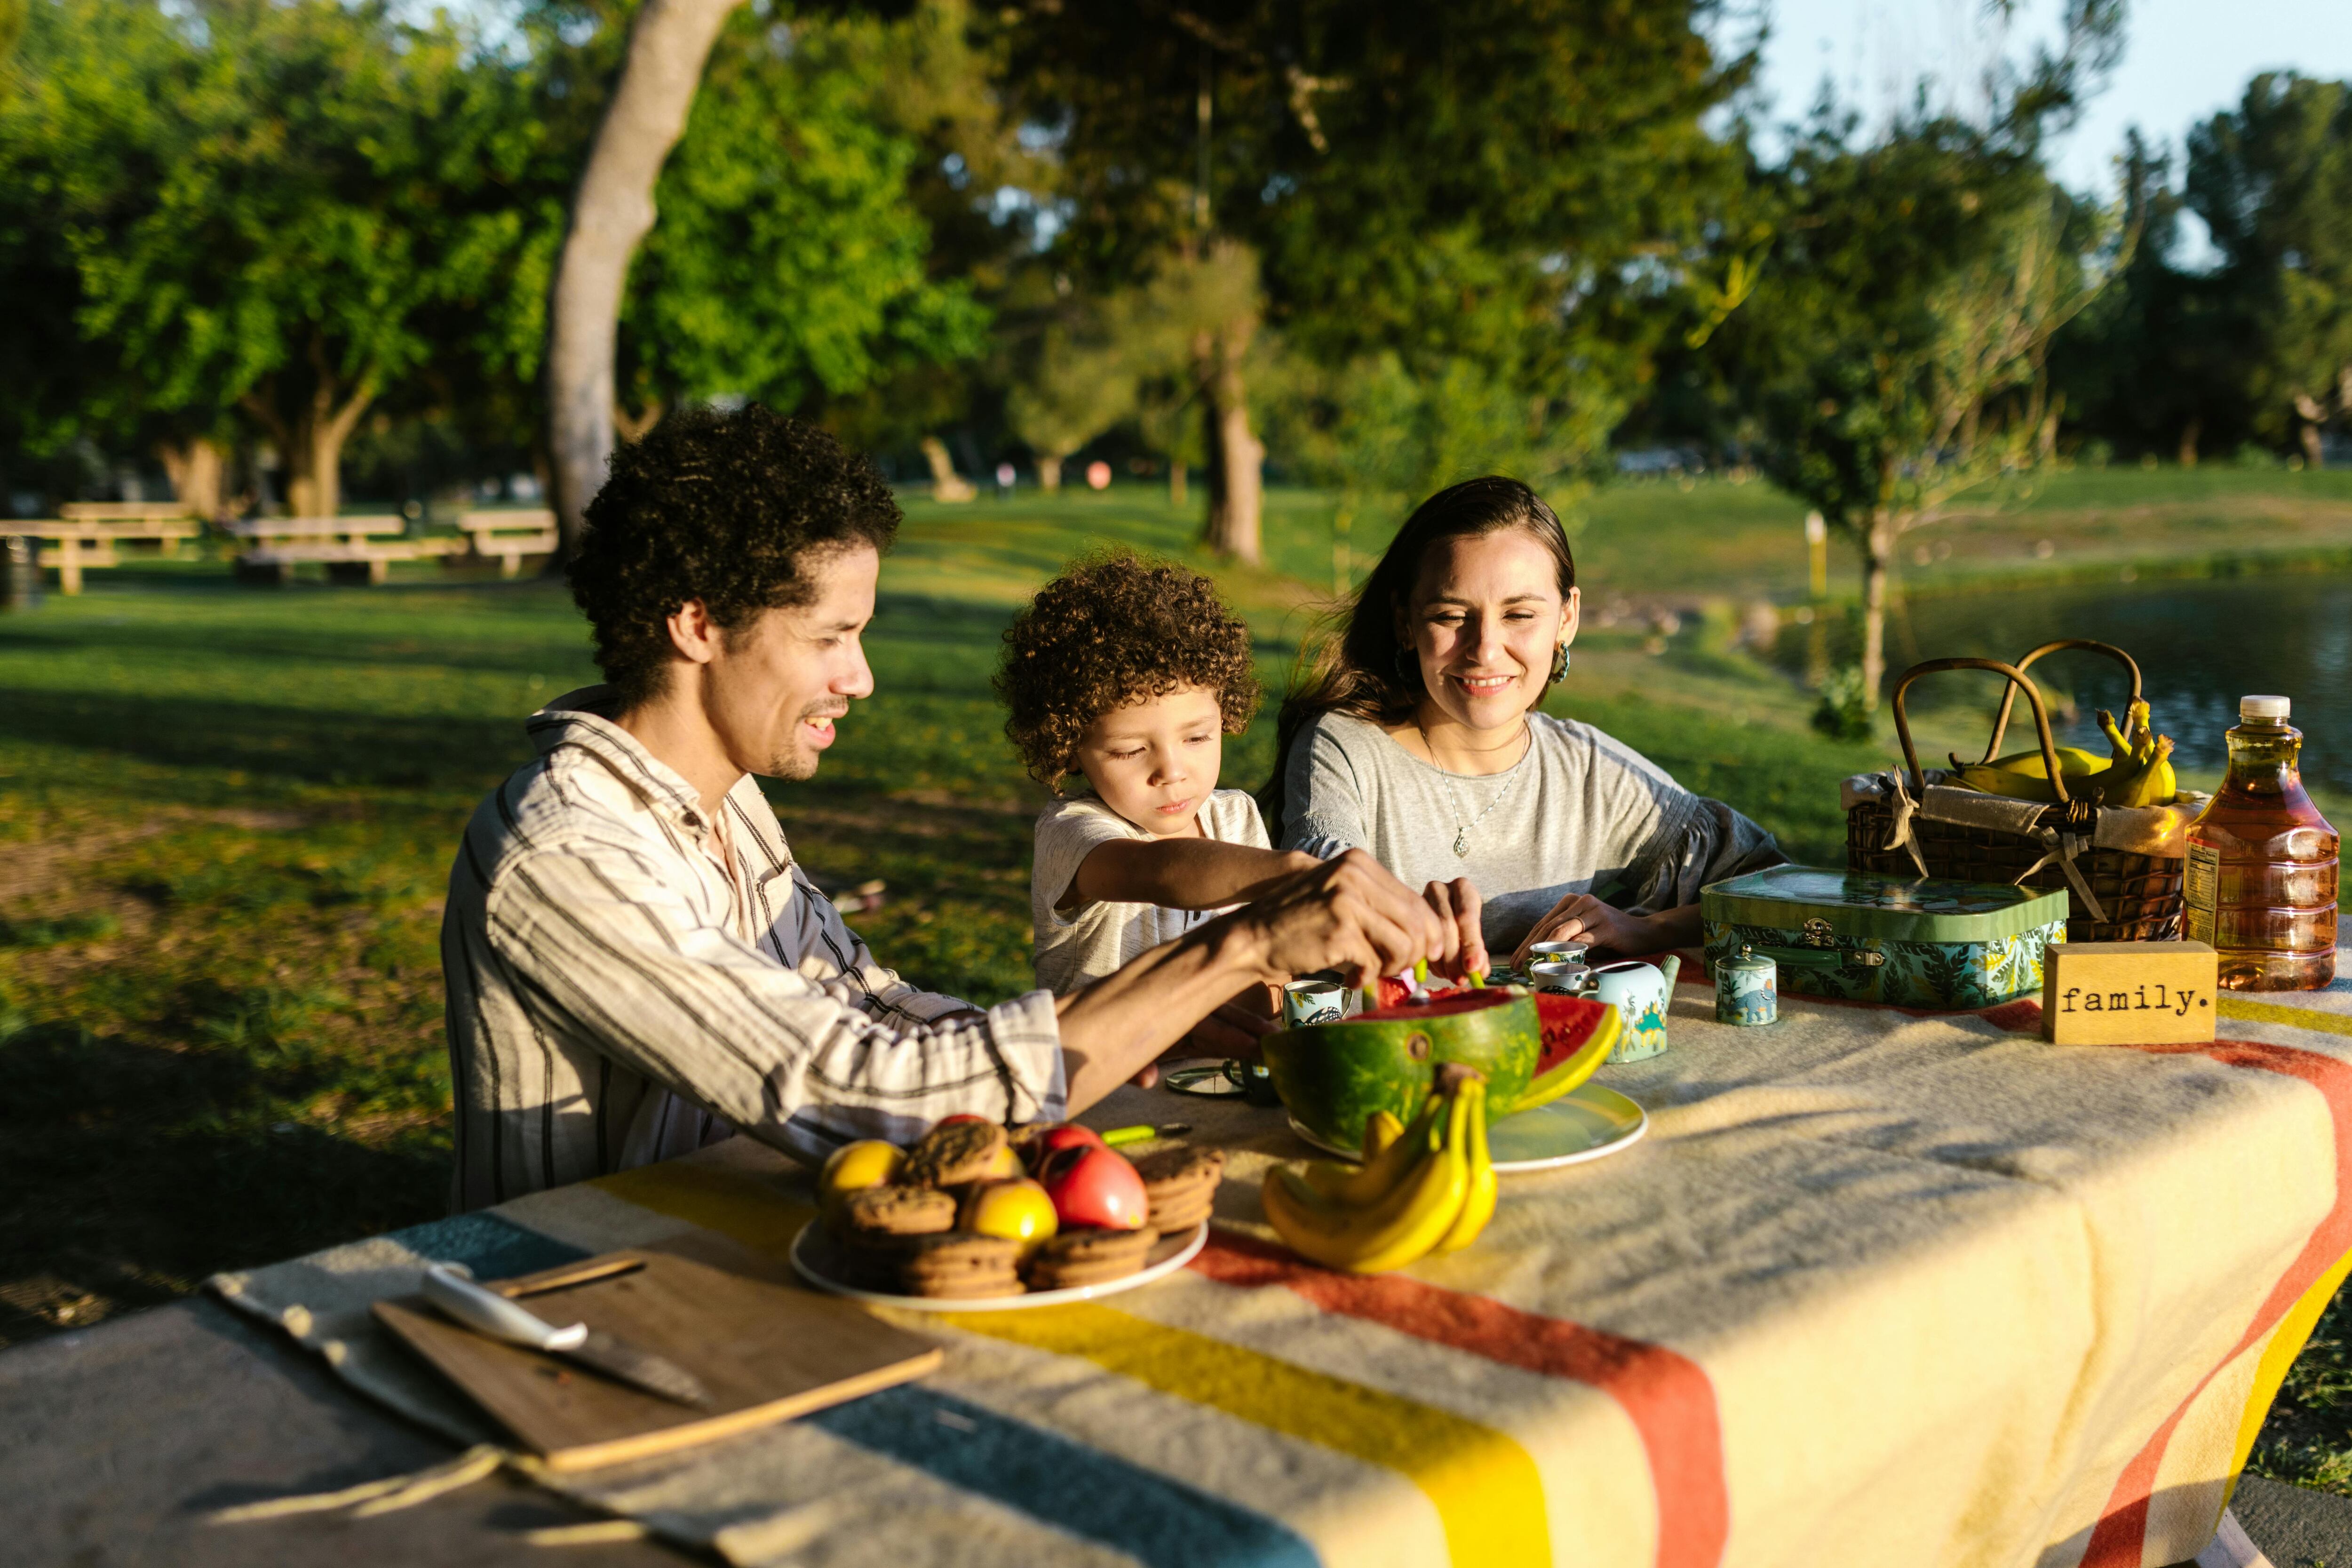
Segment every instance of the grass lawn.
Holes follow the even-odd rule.
[[[213,1269],[265,1261],[442,1213],[449,1148],[436,932],[449,853],[478,797],[528,756],[520,720],[546,699],[593,679],[581,624],[562,589],[544,584],[452,583],[421,571],[382,589],[240,590],[215,565],[93,573],[89,593],[0,623],[0,1344],[184,1294]],[[925,984],[988,1003],[1028,985],[1027,847],[1039,795],[1014,766],[987,680],[1010,609],[1071,556],[1101,542],[1183,554],[1194,527],[1151,490],[1124,489],[1056,501],[913,502],[868,644],[880,689],[848,718],[818,780],[773,795],[796,851],[821,879],[888,881],[889,902],[856,921],[882,958]],[[1733,648],[1725,615],[1691,616],[1659,652],[1651,629],[1588,629],[1558,707],[1622,736],[1694,788],[1727,798],[1772,828],[1799,858],[1834,862],[1843,853],[1835,780],[1883,759],[1880,747],[1831,744],[1805,729],[1811,697]],[[1763,486],[1712,481],[1610,490],[1591,510],[1578,548],[1590,598],[1801,596],[1801,512]],[[1277,691],[1332,580],[1328,499],[1277,490],[1269,510],[1269,570],[1218,574],[1253,625],[1268,685]],[[2352,1423],[2333,1401],[2352,1385],[2326,1325],[2263,1462],[2352,1490]],[[1224,782],[1255,787],[1272,760],[1271,709],[1228,749]],[[2053,489],[2037,505],[2074,519],[2121,503]],[[2281,474],[2263,507],[2309,500]],[[1377,550],[1381,531],[1359,524],[1356,549]],[[2352,505],[2330,524],[2352,540]]]

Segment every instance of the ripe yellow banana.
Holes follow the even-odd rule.
[[[2055,791],[2048,779],[2039,774],[2028,775],[1981,763],[1959,765],[1957,770],[1959,781],[1969,787],[1983,793],[2028,801],[2052,803],[2056,801]],[[2067,780],[2071,793],[2074,780],[2070,776]]]
[[[2038,746],[2032,750],[2018,752],[1979,765],[2032,779],[2047,779],[2047,765]],[[2081,748],[2062,746],[2054,748],[2062,775],[2069,780],[2105,769],[2110,761]]]
[[[1304,1181],[1318,1193],[1359,1208],[1377,1202],[1392,1189],[1429,1148],[1445,1107],[1444,1096],[1432,1093],[1410,1127],[1403,1128],[1357,1167],[1330,1161],[1310,1161],[1302,1173]],[[1381,1110],[1368,1123],[1365,1142],[1368,1152],[1382,1118],[1391,1126],[1397,1125],[1395,1117]]]
[[[1368,1163],[1398,1140],[1404,1132],[1404,1125],[1391,1113],[1384,1110],[1374,1111],[1367,1121],[1362,1147],[1363,1162]]]
[[[2104,805],[2135,807],[2168,803],[2177,792],[2177,778],[2168,759],[2175,747],[2169,737],[2154,737],[2145,752],[2127,764],[2122,763],[2085,783],[2102,784]]]
[[[2129,737],[2118,727],[2112,712],[2099,709],[2097,715],[2099,726],[2111,745],[2111,760],[2116,763],[2122,763],[2133,755],[2133,748]]]
[[[1498,1196],[1498,1180],[1490,1157],[1486,1115],[1486,1085],[1482,1079],[1466,1086],[1472,1100],[1467,1115],[1469,1189],[1460,1213],[1433,1250],[1445,1253],[1468,1246],[1482,1232],[1494,1215]]]
[[[1270,1170],[1262,1187],[1262,1203],[1268,1218],[1287,1245],[1312,1262],[1356,1272],[1381,1272],[1400,1268],[1427,1254],[1459,1218],[1470,1191],[1467,1121],[1472,1097],[1457,1091],[1438,1096],[1446,1105],[1445,1134],[1433,1148],[1407,1136],[1399,1144],[1416,1145],[1417,1157],[1392,1188],[1371,1205],[1351,1205],[1317,1190],[1295,1169],[1278,1165]]]

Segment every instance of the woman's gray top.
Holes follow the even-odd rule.
[[[1350,847],[1364,847],[1411,888],[1467,876],[1484,897],[1484,933],[1491,950],[1503,956],[1565,895],[1587,891],[1639,913],[1695,903],[1702,885],[1786,861],[1769,832],[1720,802],[1695,795],[1635,752],[1588,724],[1531,712],[1532,744],[1521,761],[1498,774],[1450,773],[1415,758],[1373,723],[1331,712],[1310,722],[1298,735],[1287,766],[1281,846],[1330,858]]]

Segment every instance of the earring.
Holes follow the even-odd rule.
[[[1563,680],[1570,663],[1570,656],[1567,645],[1561,644],[1557,648],[1549,677],[1549,683],[1557,684]]]

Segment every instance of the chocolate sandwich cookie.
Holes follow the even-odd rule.
[[[864,1189],[850,1194],[841,1206],[836,1250],[855,1283],[865,1289],[897,1289],[899,1268],[914,1243],[922,1237],[950,1231],[954,1226],[958,1205],[950,1194],[938,1190],[894,1184]]]
[[[955,1223],[957,1202],[950,1194],[929,1187],[898,1183],[861,1189],[850,1194],[842,1207],[848,1231],[860,1237],[910,1237],[951,1230]]]
[[[923,1186],[950,1187],[989,1177],[1014,1174],[1018,1172],[1008,1168],[1007,1137],[1003,1127],[983,1122],[960,1121],[933,1128],[911,1148],[899,1172],[899,1181]]]
[[[1046,1241],[1031,1256],[1025,1274],[1030,1289],[1041,1291],[1097,1284],[1123,1278],[1140,1269],[1158,1236],[1154,1229],[1114,1230],[1091,1227],[1066,1230]]]
[[[1160,1235],[1179,1235],[1192,1230],[1208,1218],[1221,1180],[1225,1158],[1223,1151],[1180,1144],[1138,1157],[1134,1163],[1144,1182],[1149,1205],[1149,1225]]]
[[[915,1238],[898,1267],[898,1281],[907,1294],[935,1299],[971,1299],[1018,1295],[1022,1289],[1016,1269],[1020,1248],[1014,1240],[959,1230]]]

